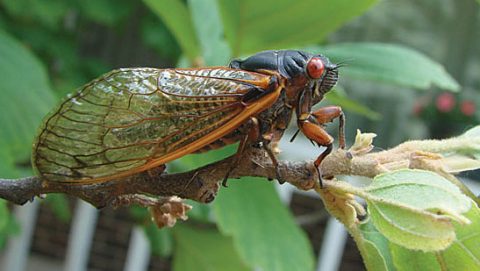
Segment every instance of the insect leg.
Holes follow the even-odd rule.
[[[247,124],[249,128],[248,129],[248,133],[244,136],[240,142],[230,167],[225,176],[222,182],[222,186],[227,187],[227,181],[229,176],[231,172],[238,164],[247,144],[250,143],[254,142],[259,138],[260,132],[258,121],[255,117],[251,117],[248,121]]]
[[[153,178],[157,178],[158,177],[163,173],[165,172],[166,166],[164,165],[160,165],[160,166],[152,168],[146,171],[149,176],[149,177]]]
[[[285,183],[285,179],[284,181],[283,178],[281,178],[278,165],[279,164],[274,151],[272,149],[269,141],[264,140],[262,146],[271,160],[273,165],[275,169],[276,177],[277,181],[281,184]]]
[[[321,125],[343,115],[342,111],[340,107],[327,107],[311,113],[312,99],[312,93],[309,91],[305,91],[299,96],[296,114],[297,112],[297,126],[307,138],[321,146],[325,146],[326,148],[317,158],[314,163],[319,177],[320,186],[322,186],[322,176],[320,166],[325,157],[330,154],[333,148],[333,143],[334,139],[323,129]],[[343,117],[340,126],[340,143],[341,147],[344,147],[345,143],[343,132],[344,119],[343,121]]]
[[[320,146],[325,146],[326,148],[318,157],[314,162],[315,167],[316,167],[320,182],[320,186],[322,186],[322,176],[320,166],[324,158],[332,151],[333,145],[333,138],[318,124],[311,121],[312,115],[308,114],[304,114],[308,117],[300,116],[298,120],[298,125],[300,129],[306,137],[312,140]]]
[[[327,106],[327,107],[323,107],[311,113],[312,116],[316,119],[319,124],[324,124],[330,122],[332,122],[335,118],[339,118],[339,148],[344,149],[345,147],[345,119],[344,114],[340,106]]]

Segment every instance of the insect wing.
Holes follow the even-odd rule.
[[[33,158],[34,167],[43,178],[50,181],[78,183],[93,183],[110,180],[140,172],[167,162],[199,149],[238,127],[241,121],[260,110],[246,109],[242,104],[242,96],[253,88],[267,88],[270,76],[225,68],[191,69],[160,69],[138,68],[113,71],[83,87],[80,91],[63,102],[55,112],[48,116],[34,145]],[[239,114],[247,114],[240,118]]]

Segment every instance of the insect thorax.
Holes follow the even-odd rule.
[[[271,137],[271,141],[275,143],[280,140],[290,121],[293,113],[293,109],[286,105],[286,98],[285,93],[284,90],[278,100],[270,107],[256,116],[259,125],[260,137],[256,141],[258,142],[262,140],[264,135]],[[245,123],[230,133],[197,151],[197,153],[200,153],[220,148],[224,146],[238,142],[248,133],[251,128],[250,124]]]

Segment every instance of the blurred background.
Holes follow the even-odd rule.
[[[175,67],[227,65],[230,59],[250,55],[261,50],[295,48],[325,54],[335,62],[345,61],[348,65],[340,71],[339,84],[323,103],[342,105],[347,115],[347,140],[353,141],[357,129],[378,134],[374,142],[379,151],[409,139],[442,138],[457,135],[479,123],[480,115],[480,35],[479,2],[472,0],[377,1],[373,0],[304,0],[233,1],[223,0],[143,0],[67,0],[0,0],[0,177],[12,179],[32,175],[30,160],[32,141],[43,118],[62,98],[101,74],[120,67]],[[0,270],[133,270],[365,270],[354,244],[326,213],[318,197],[297,191],[287,185],[279,186],[272,182],[244,179],[230,181],[228,189],[222,188],[215,202],[209,205],[195,204],[188,221],[169,229],[159,230],[150,222],[147,211],[140,208],[96,210],[87,204],[62,195],[51,195],[18,208],[0,200]],[[201,156],[191,155],[169,164],[169,172],[192,168],[234,153],[235,145]],[[284,159],[312,159],[321,151],[300,137],[292,145],[287,134],[282,145]],[[332,134],[336,133],[336,122],[328,127]],[[471,172],[467,177],[479,180],[478,176]]]

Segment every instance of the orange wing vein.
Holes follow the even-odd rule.
[[[34,167],[43,180],[83,184],[102,182],[117,179],[150,169],[196,151],[234,130],[251,117],[267,108],[277,100],[280,91],[276,90],[251,103],[242,103],[242,96],[253,88],[266,89],[271,77],[263,74],[230,69],[222,67],[199,69],[163,69],[142,68],[122,69],[111,72],[81,88],[77,94],[71,96],[47,117],[34,144],[33,159]]]

